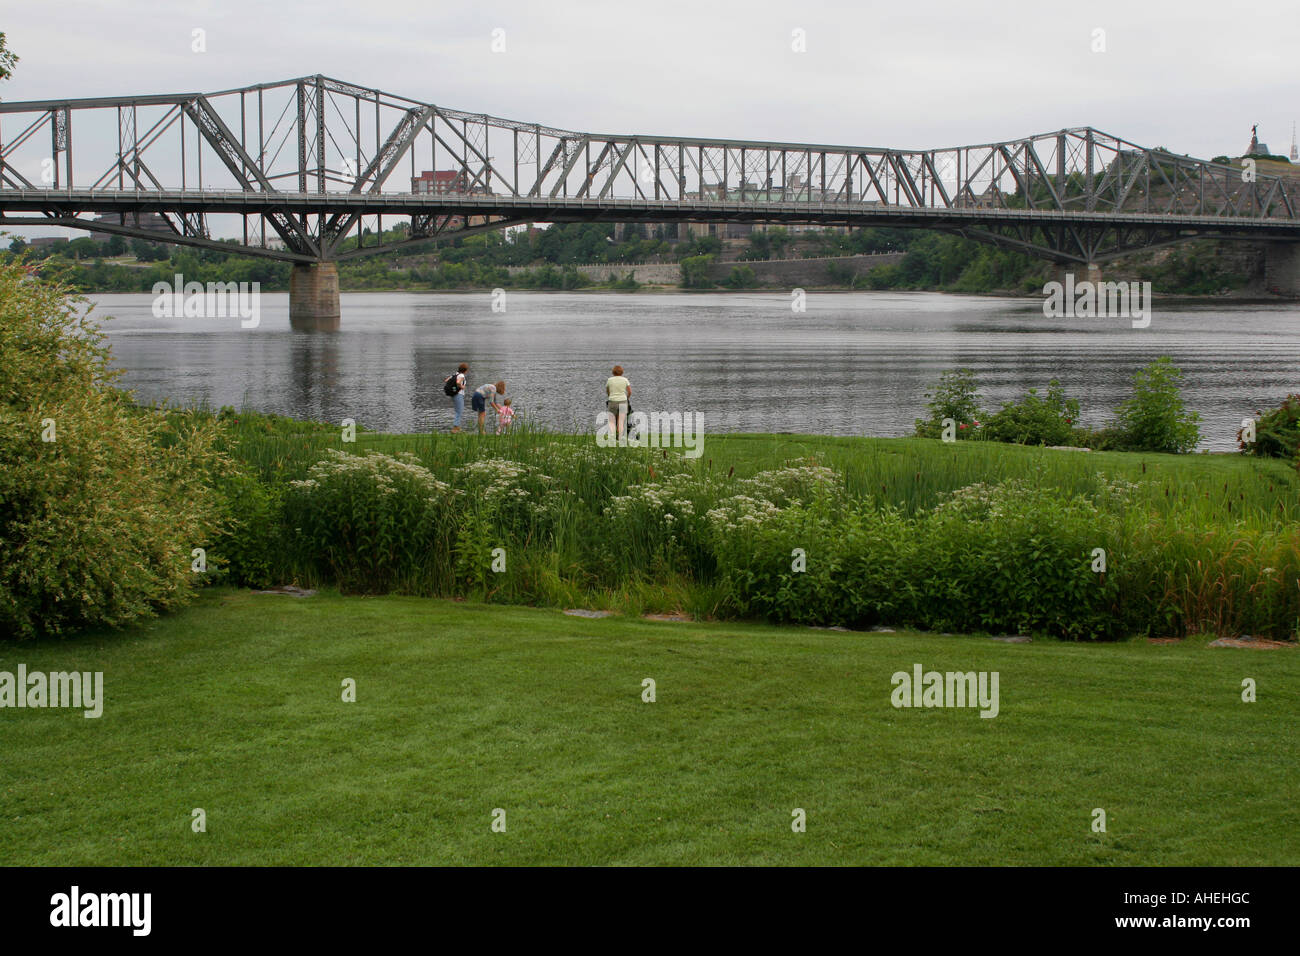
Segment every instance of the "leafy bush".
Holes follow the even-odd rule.
[[[724,283],[730,288],[737,289],[751,289],[757,287],[759,283],[753,269],[747,265],[733,266],[733,268]]]
[[[297,563],[286,535],[283,517],[283,485],[267,484],[244,472],[235,472],[219,479],[217,490],[226,499],[229,518],[227,527],[215,538],[209,560],[215,571],[229,583],[242,586],[267,588],[290,582],[284,579],[285,571]]]
[[[357,593],[441,593],[450,582],[450,545],[454,523],[452,488],[436,478],[408,453],[394,458],[374,451],[361,457],[330,449],[327,457],[310,468],[307,479],[290,481],[284,509],[301,555],[336,582],[342,591]]]
[[[915,420],[915,434],[919,437],[939,438],[942,434],[944,419],[951,418],[958,425],[957,438],[972,438],[981,417],[978,389],[975,373],[970,368],[943,372],[933,392],[925,394],[931,400],[926,404],[930,414],[928,418]]]
[[[717,533],[718,565],[730,611],[781,622],[827,625],[913,624],[936,630],[1041,633],[1076,639],[1117,638],[1140,624],[1120,607],[1129,579],[1121,571],[1131,567],[1122,533],[1121,513],[1132,488],[1121,483],[1101,485],[1100,498],[1067,494],[1014,480],[995,485],[977,484],[959,490],[930,512],[908,519],[895,509],[836,505],[830,486],[814,498],[781,508],[767,501],[748,498],[722,521],[710,512]],[[1105,571],[1094,570],[1097,548],[1103,549],[1110,563]],[[1146,606],[1141,600],[1128,602],[1133,609]]]
[[[1033,445],[1071,445],[1079,415],[1079,402],[1075,399],[1067,399],[1058,381],[1054,379],[1048,385],[1046,396],[1040,399],[1036,389],[1031,389],[1019,400],[1007,404],[983,424],[984,436],[995,441]]]
[[[1300,466],[1300,394],[1288,394],[1279,407],[1268,412],[1256,414],[1255,442],[1247,444],[1243,439],[1243,431],[1239,430],[1237,436],[1240,450],[1244,453],[1262,457],[1276,457],[1294,461]]]
[[[731,499],[729,507],[709,513],[717,531],[715,543],[727,607],[740,616],[754,616],[782,623],[844,625],[852,618],[842,588],[845,545],[839,523],[825,497],[811,504],[798,503],[783,510],[764,500],[745,496]]]
[[[30,279],[21,261],[0,264],[0,433],[6,437],[0,444],[0,636],[61,635],[85,626],[121,626],[189,600],[198,576],[191,571],[194,548],[208,548],[221,523],[221,501],[211,488],[212,475],[232,469],[231,464],[217,449],[222,429],[210,416],[134,407],[128,395],[112,387],[108,350],[87,308],[58,283]]]
[[[681,260],[680,265],[682,280],[682,287],[690,289],[712,288],[715,284],[711,277],[711,273],[715,256],[711,253],[699,255],[687,256]]]
[[[1185,453],[1194,449],[1200,440],[1199,415],[1194,412],[1187,412],[1180,392],[1183,373],[1166,357],[1162,357],[1134,374],[1133,395],[1120,406],[1118,420],[1124,446],[1130,450],[1175,453]]]
[[[1126,632],[1114,613],[1120,584],[1116,575],[1092,571],[1094,550],[1101,547],[1110,556],[1121,548],[1118,519],[1083,495],[1068,496],[1052,489],[1034,488],[1018,479],[996,485],[978,484],[957,491],[920,521],[918,544],[913,556],[919,623],[934,630],[1045,633],[1077,640],[1116,637]]]

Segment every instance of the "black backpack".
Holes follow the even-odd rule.
[[[444,393],[448,396],[454,397],[461,391],[461,387],[458,383],[457,378],[462,373],[456,372],[444,380]]]

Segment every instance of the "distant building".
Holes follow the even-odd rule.
[[[425,170],[419,176],[411,177],[412,193],[418,195],[466,194],[471,195],[492,195],[491,190],[482,185],[471,185],[467,172],[463,170]],[[454,216],[445,227],[453,231],[462,227],[465,223],[464,217]],[[468,226],[473,227],[484,225],[490,221],[486,216],[471,216],[468,220]]]
[[[1297,146],[1296,129],[1295,123],[1293,123],[1293,138],[1289,156],[1291,163],[1300,163],[1300,150]]]
[[[413,194],[430,194],[463,193],[467,192],[468,179],[464,170],[442,170],[438,171],[428,170],[411,179],[412,186],[411,190]]]
[[[155,213],[128,213],[123,216],[119,214],[108,214],[97,216],[93,221],[136,228],[149,232],[155,232],[165,236],[171,236],[176,235],[161,214]],[[109,239],[113,233],[91,230],[88,236],[97,241],[103,241]]]

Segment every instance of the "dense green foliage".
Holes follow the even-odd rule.
[[[915,420],[915,432],[918,437],[942,438],[946,419],[957,427],[951,436],[956,439],[967,439],[975,437],[982,413],[980,409],[980,397],[975,373],[968,368],[943,372],[934,390],[926,393],[929,418]]]
[[[1052,378],[1043,397],[1032,387],[1025,395],[1004,405],[996,414],[981,410],[978,383],[973,371],[966,369],[944,372],[932,393],[927,393],[929,417],[915,420],[916,436],[952,440],[980,439],[1019,444],[1084,447],[1113,450],[1185,453],[1194,450],[1200,438],[1198,413],[1187,411],[1180,393],[1183,374],[1164,356],[1134,373],[1132,394],[1118,407],[1115,422],[1095,431],[1079,425],[1080,405],[1077,399],[1067,397],[1058,381]],[[952,423],[945,435],[944,421]]]
[[[1053,451],[982,442],[710,437],[707,457],[692,461],[669,449],[598,448],[592,440],[519,430],[500,437],[359,435],[355,446],[341,445],[336,433],[251,437],[240,454],[260,481],[289,490],[356,454],[346,491],[326,500],[319,523],[304,525],[303,512],[272,508],[248,533],[268,540],[256,553],[275,554],[282,540],[297,542],[270,576],[284,583],[476,598],[496,602],[688,612],[713,617],[752,616],[825,625],[888,624],[942,630],[1028,631],[1072,638],[1116,638],[1132,633],[1175,635],[1209,630],[1293,638],[1300,623],[1300,479],[1283,463],[1228,457],[1137,456]],[[385,493],[370,452],[407,462],[437,494],[412,488],[392,494],[385,513],[375,505]],[[420,527],[421,500],[436,508],[439,527],[455,527],[439,548]],[[365,529],[340,502],[356,501]],[[244,580],[232,561],[230,580]]]
[[[68,296],[65,287],[32,279],[21,262],[0,264],[0,452],[0,638],[54,635],[99,624],[122,625],[189,600],[196,577],[194,550],[209,547],[221,521],[221,498],[212,491],[216,476],[230,465],[219,450],[220,428],[210,415],[138,408],[111,384],[106,349],[84,303]]]
[[[1071,444],[1079,429],[1078,420],[1080,409],[1078,399],[1066,398],[1063,388],[1056,379],[1049,381],[1045,396],[1039,397],[1035,388],[1030,388],[1024,396],[1005,405],[982,424],[983,436],[994,441],[1055,446]]]
[[[1120,407],[1118,413],[1118,428],[1123,447],[1135,450],[1175,453],[1184,453],[1193,450],[1199,442],[1199,414],[1186,410],[1181,394],[1182,371],[1173,366],[1168,357],[1162,357],[1134,374],[1133,394]]]
[[[494,287],[569,291],[596,284],[577,270],[578,265],[674,261],[682,263],[684,289],[753,288],[762,285],[743,263],[778,258],[830,257],[891,252],[907,253],[899,264],[879,266],[862,274],[832,262],[827,271],[829,285],[860,289],[941,290],[962,293],[1038,293],[1051,268],[1041,259],[956,236],[920,230],[865,227],[841,233],[828,230],[791,234],[781,227],[754,230],[736,255],[742,263],[716,279],[713,264],[723,259],[723,241],[711,235],[677,240],[675,226],[627,225],[616,239],[614,225],[594,224],[556,224],[542,230],[479,234],[464,238],[411,244],[402,249],[343,261],[338,266],[343,290],[446,290]],[[20,238],[9,247],[36,260],[49,258],[68,265],[69,282],[83,292],[145,292],[157,281],[170,282],[179,271],[187,281],[258,282],[266,292],[288,289],[289,263],[240,256],[223,250],[179,248],[115,236],[101,241],[86,237],[30,249]],[[1137,278],[1152,281],[1155,292],[1184,294],[1214,294],[1243,286],[1250,278],[1225,265],[1214,242],[1192,243],[1161,254],[1136,254],[1130,267]],[[410,226],[400,223],[380,236],[366,233],[365,245],[407,241]],[[638,287],[622,280],[602,287],[631,292]],[[357,240],[350,236],[341,246],[342,252],[354,248]]]
[[[1300,394],[1289,394],[1277,408],[1264,413],[1257,413],[1255,425],[1255,440],[1252,444],[1246,441],[1242,430],[1238,431],[1239,446],[1244,453],[1264,457],[1282,458],[1293,461],[1300,467]]]

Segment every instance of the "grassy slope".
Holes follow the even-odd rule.
[[[0,864],[379,864],[479,863],[670,864],[1300,864],[1300,748],[1294,704],[1300,653],[1151,645],[1004,644],[973,638],[574,618],[552,611],[405,598],[291,598],[222,590],[207,593],[188,611],[120,635],[95,635],[59,644],[0,645],[0,670],[103,669],[108,703],[100,721],[70,711],[0,710]],[[972,710],[893,710],[889,675],[918,663],[937,670],[999,670],[1002,714],[989,721]],[[1243,677],[1259,681],[1259,703],[1239,700]],[[356,678],[359,702],[340,703],[340,681]],[[1089,831],[1094,807],[1108,811],[1108,834]],[[189,830],[193,807],[208,811],[208,833]],[[807,833],[790,832],[794,807],[808,810]],[[658,681],[658,703],[640,701],[644,677]],[[495,807],[507,809],[506,834],[488,828]]]

